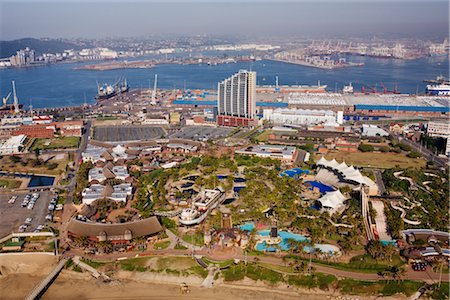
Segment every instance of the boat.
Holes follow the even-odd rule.
[[[426,94],[434,96],[450,96],[450,84],[446,83],[447,84],[442,83],[444,84],[431,84],[426,86]]]
[[[115,96],[120,93],[125,93],[130,89],[125,78],[122,82],[120,80],[113,85],[109,84],[104,84],[101,86],[97,83],[98,92],[96,96],[95,95],[95,99],[100,100],[108,99]]]
[[[95,99],[100,100],[108,99],[116,95],[117,93],[113,85],[107,84],[101,85],[103,86],[98,85],[98,92],[96,96],[95,95]]]

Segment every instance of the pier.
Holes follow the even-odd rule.
[[[62,258],[52,271],[48,274],[46,278],[39,283],[28,295],[25,299],[27,300],[31,300],[40,299],[40,298],[54,281],[64,267],[67,260],[67,258]]]

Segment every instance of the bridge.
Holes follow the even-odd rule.
[[[31,300],[40,299],[40,297],[44,294],[47,289],[53,282],[59,274],[64,267],[67,260],[67,258],[62,258],[52,271],[48,274],[46,278],[44,279],[36,286],[34,288],[28,295],[25,299],[27,300]]]

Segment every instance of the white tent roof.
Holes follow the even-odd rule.
[[[335,191],[327,193],[317,200],[323,205],[321,206],[325,207],[330,208],[334,210],[338,209],[339,207],[343,206],[343,203],[346,199],[346,197],[338,190]]]

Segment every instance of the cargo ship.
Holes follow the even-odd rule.
[[[96,97],[95,95],[95,99],[100,100],[108,99],[112,97],[121,93],[125,93],[130,89],[125,78],[123,81],[119,81],[115,84],[114,85],[108,84],[103,84],[101,87],[97,82],[97,87],[98,91]]]
[[[426,94],[434,96],[450,96],[450,84],[446,83],[441,83],[443,84],[431,84],[426,86]]]

